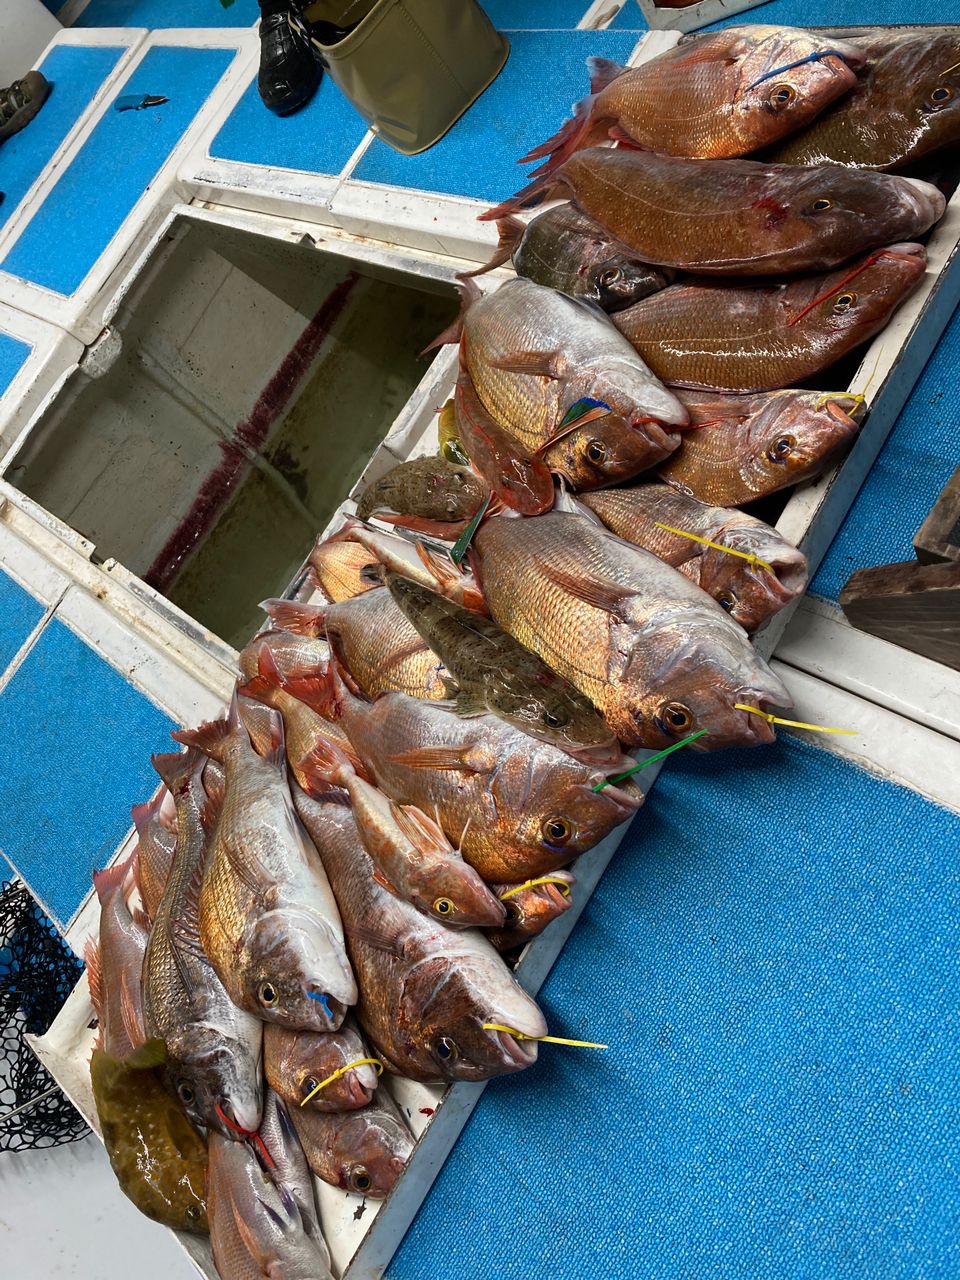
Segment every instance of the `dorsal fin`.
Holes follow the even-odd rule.
[[[173,731],[171,735],[176,741],[188,747],[193,747],[212,759],[222,762],[225,744],[229,737],[230,729],[229,723],[225,718],[205,722],[196,728]]]

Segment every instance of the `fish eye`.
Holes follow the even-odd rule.
[[[586,448],[586,453],[589,460],[595,463],[600,463],[605,459],[607,450],[605,445],[601,440],[593,439],[588,444]]]
[[[515,925],[519,923],[520,919],[520,912],[518,908],[513,902],[508,901],[503,904],[505,909],[505,923],[508,925]]]
[[[552,845],[562,845],[568,842],[573,833],[572,825],[566,818],[555,816],[544,820],[541,827],[542,836]]]
[[[352,1190],[359,1193],[365,1193],[369,1191],[373,1185],[373,1181],[367,1170],[362,1166],[355,1166],[348,1174],[348,1182]]]
[[[782,462],[796,446],[797,442],[795,436],[788,434],[784,434],[776,439],[771,445],[767,452],[768,458],[774,462]]]
[[[832,309],[835,314],[842,314],[849,310],[857,300],[857,294],[849,291],[845,291],[837,296]]]
[[[718,603],[728,612],[732,612],[737,603],[737,598],[731,591],[722,591],[716,598]]]
[[[600,274],[599,279],[600,284],[608,287],[618,282],[624,274],[620,268],[607,268]]]
[[[182,1080],[177,1086],[177,1094],[180,1100],[185,1106],[189,1106],[193,1104],[195,1100],[195,1092],[188,1082]]]
[[[314,1091],[319,1085],[321,1082],[311,1075],[306,1077],[302,1082],[302,1090],[305,1097]]]
[[[561,727],[567,723],[569,718],[560,708],[555,711],[544,710],[542,714],[543,723],[550,728],[557,728]]]
[[[782,109],[792,103],[796,97],[796,91],[790,84],[782,83],[777,85],[773,86],[768,96],[768,100],[771,106],[775,109]]]
[[[189,1222],[197,1222],[200,1218],[200,1206],[193,1204],[188,1206],[184,1214]]]
[[[814,200],[812,204],[812,209],[817,212],[828,210],[833,206],[833,201],[826,197],[821,197]]]
[[[459,1047],[455,1041],[448,1037],[444,1036],[437,1041],[435,1048],[436,1055],[441,1061],[450,1063],[456,1061],[460,1054]]]
[[[672,730],[682,731],[691,728],[693,724],[693,715],[687,707],[678,702],[670,702],[664,705],[660,714],[660,719]]]
[[[953,90],[947,86],[939,86],[931,93],[931,101],[936,104],[940,104],[949,100],[953,95]]]
[[[433,910],[439,915],[445,917],[451,915],[454,911],[454,905],[452,901],[445,897],[440,897],[433,903]]]
[[[275,1007],[279,1002],[279,993],[273,982],[268,980],[261,983],[257,991],[257,998],[259,1003],[265,1008],[270,1009]]]

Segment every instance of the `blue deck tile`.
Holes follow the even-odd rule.
[[[495,27],[501,30],[571,29],[576,27],[589,9],[589,0],[482,0],[482,7]]]
[[[7,575],[0,571],[0,676],[5,672],[13,658],[45,612],[45,607]]]
[[[32,348],[29,344],[4,332],[0,332],[0,399],[4,395],[16,377],[31,354]]]
[[[259,10],[256,0],[239,0],[225,9],[218,0],[91,0],[90,4],[83,10],[75,25],[89,27],[143,27],[157,29],[186,27],[209,28],[231,28],[252,26],[259,16]]]

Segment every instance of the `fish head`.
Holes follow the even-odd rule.
[[[352,1066],[369,1056],[358,1034],[345,1025],[336,1032],[289,1032],[269,1023],[265,1033],[265,1048],[268,1055],[276,1048],[276,1058],[272,1066],[284,1097],[302,1101],[315,1091],[318,1085],[345,1068],[350,1068],[315,1095],[307,1105],[321,1111],[352,1110],[365,1105],[372,1099],[377,1087],[377,1070],[368,1062]]]
[[[738,81],[732,104],[740,136],[752,145],[744,149],[756,149],[802,128],[857,83],[857,72],[865,65],[866,55],[858,45],[794,28],[761,27],[753,30],[744,26],[743,52],[738,61]]]
[[[261,1122],[263,1098],[259,1035],[241,1040],[229,1037],[215,1027],[205,1024],[195,1024],[184,1038],[181,1061],[169,1062],[166,1069],[167,1079],[192,1123],[217,1131],[230,1138],[257,1131]]]
[[[707,734],[690,745],[697,750],[712,750],[720,747],[757,745],[775,740],[772,726],[760,716],[738,709],[737,704],[754,706],[762,712],[791,706],[791,698],[784,685],[753,651],[743,631],[736,629],[710,601],[710,609],[686,620],[666,658],[655,672],[646,671],[645,689],[629,708],[634,720],[633,742],[649,748],[663,748],[705,729]],[[623,682],[630,680],[630,665],[628,661]]]
[[[505,928],[530,936],[538,934],[554,919],[565,912],[572,904],[571,889],[575,878],[568,872],[554,872],[549,882],[529,886],[516,893],[505,890],[508,895],[502,899],[507,915]]]
[[[247,1007],[255,1009],[259,1017],[292,1029],[318,1032],[338,1030],[347,1010],[357,999],[356,983],[342,943],[330,923],[317,913],[306,909],[278,908],[259,917],[256,929],[247,941],[243,977]]]
[[[374,1198],[382,1198],[389,1194],[403,1170],[414,1148],[413,1137],[398,1115],[382,1106],[356,1111],[337,1129],[330,1154],[343,1190]]]
[[[609,486],[634,477],[658,462],[680,445],[680,436],[656,428],[653,445],[646,432],[634,428],[622,417],[612,414],[577,429],[559,440],[543,453],[550,470],[563,476],[574,490],[587,491]]]
[[[837,258],[846,244],[853,253],[864,243],[865,232],[869,231],[874,243],[893,243],[922,234],[941,218],[947,202],[938,188],[927,182],[850,168],[842,165],[823,165],[806,169],[790,166],[774,172],[769,189],[774,193],[782,172],[790,186],[789,211],[800,220],[806,234],[814,232],[829,244]]]
[[[822,472],[851,446],[859,430],[860,397],[844,393],[786,392],[771,396],[741,437],[744,467],[757,472],[758,478],[754,492],[768,493],[796,484]]]
[[[623,338],[623,354],[607,352],[579,368],[576,383],[570,383],[575,398],[588,397],[607,403],[613,413],[646,437],[651,447],[661,449],[664,457],[677,446],[671,430],[686,426],[690,417],[680,400],[655,377]]]
[[[955,28],[942,33],[905,40],[885,50],[878,67],[877,79],[882,78],[885,86],[890,86],[896,100],[897,127],[905,129],[904,143],[912,160],[960,143],[960,41]]]
[[[741,552],[740,556],[733,556],[708,546],[698,559],[699,571],[698,585],[716,600],[746,631],[751,632],[804,592],[808,579],[807,562],[804,554],[766,527],[746,525],[728,528],[714,535],[715,540],[732,549]],[[763,564],[747,561],[743,556],[753,556]]]
[[[598,302],[605,312],[609,314],[622,310],[665,287],[673,280],[673,273],[665,269],[659,269],[624,255],[614,255],[590,265],[588,276],[589,284],[587,296]]]
[[[412,901],[425,914],[451,928],[476,927],[498,927],[503,924],[505,916],[504,908],[474,868],[457,856],[446,858],[424,860],[411,876]]]
[[[495,968],[487,959],[461,955],[453,966],[445,956],[430,956],[408,971],[398,1011],[398,1025],[405,1029],[399,1038],[402,1047],[395,1065],[402,1072],[411,1066],[420,1078],[477,1081],[526,1068],[537,1059],[536,1037],[546,1034],[546,1026],[538,1006],[525,994],[497,959]],[[531,1040],[493,1029],[485,1024],[505,1026]]]
[[[875,251],[856,262],[829,274],[787,287],[785,297],[790,314],[785,323],[788,332],[792,328],[809,335],[811,343],[816,343],[820,334],[845,335],[851,346],[870,337],[887,319],[892,312],[920,283],[926,268],[926,250],[920,243],[896,243]]]

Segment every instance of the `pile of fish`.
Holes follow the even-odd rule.
[[[896,37],[896,71],[887,44],[771,27],[743,27],[696,37],[634,71],[593,59],[591,93],[560,133],[529,156],[545,163],[521,196],[490,213],[501,220],[497,266],[512,258],[518,276],[486,293],[464,278],[462,315],[438,340],[460,344],[456,392],[439,417],[437,454],[402,463],[367,486],[343,527],[314,546],[296,598],[264,601],[269,621],[240,654],[238,683],[225,718],[173,734],[186,750],[154,757],[162,788],[134,813],[139,845],[128,861],[95,876],[102,919],[86,958],[100,1032],[90,1071],[104,1138],[122,1188],[146,1214],[179,1229],[208,1232],[222,1280],[268,1275],[322,1279],[331,1273],[310,1175],[358,1196],[388,1195],[415,1145],[381,1075],[433,1082],[483,1080],[532,1065],[547,1023],[512,971],[520,949],[572,905],[574,862],[634,815],[642,802],[629,752],[683,745],[700,752],[773,741],[772,711],[791,705],[787,690],[754,649],[749,636],[806,589],[805,556],[741,504],[818,475],[854,440],[859,397],[798,387],[876,333],[924,274],[923,236],[945,209],[935,186],[889,172],[958,137],[951,70],[932,76],[911,34]],[[926,113],[908,138],[894,118],[915,84]],[[958,37],[938,34],[934,66],[960,64]],[[562,192],[570,201],[520,223],[516,211]],[[889,146],[882,155],[857,133],[866,111]],[[777,163],[741,157],[776,146]]]

